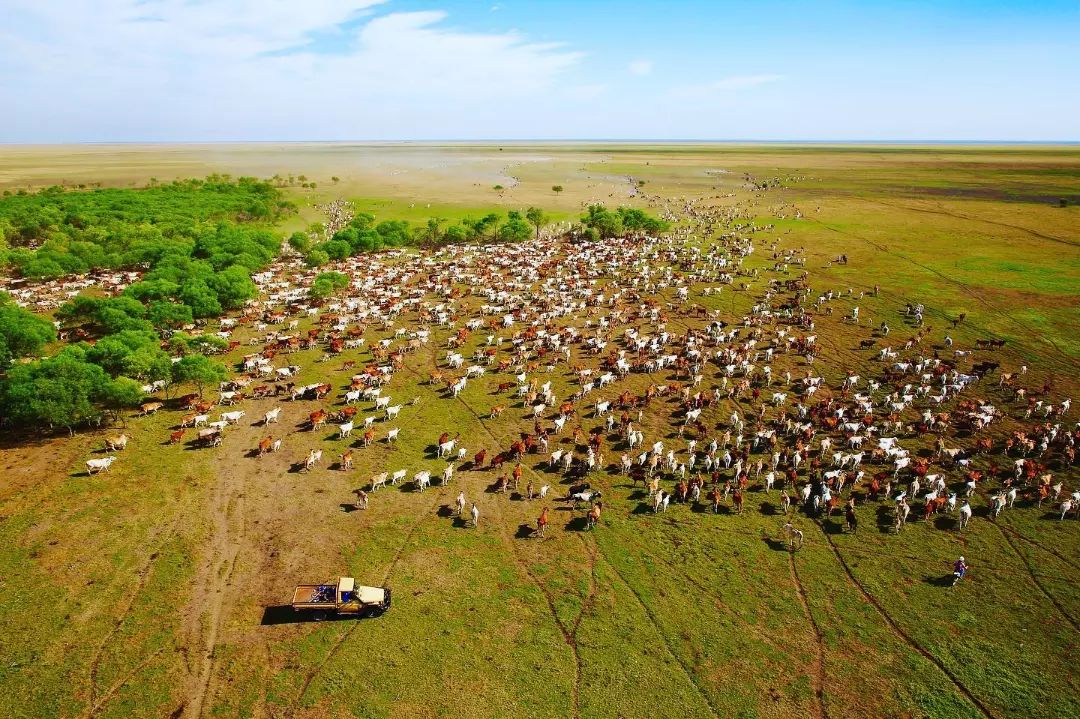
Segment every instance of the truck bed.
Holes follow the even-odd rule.
[[[295,588],[292,600],[294,606],[300,605],[321,606],[331,606],[335,604],[335,588],[331,585],[321,585],[314,584],[310,585],[300,585]],[[313,601],[320,586],[329,587],[329,591],[325,592],[325,599],[319,602]]]

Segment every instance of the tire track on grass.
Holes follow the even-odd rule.
[[[825,698],[825,684],[827,675],[825,665],[825,647],[823,633],[812,613],[805,590],[797,569],[794,559],[794,553],[789,550],[788,555],[789,571],[804,615],[812,628],[816,641],[817,657],[816,686],[814,690],[819,717],[823,719],[829,719]]]
[[[446,489],[448,485],[443,484],[437,493],[435,501],[427,512],[421,512],[419,516],[411,526],[404,539],[395,552],[380,581],[384,587],[389,580],[420,526],[429,516],[436,515],[438,507],[447,495]],[[306,678],[296,701],[297,705],[302,702],[314,680],[344,645],[360,625],[359,619],[352,621],[351,626],[343,632],[333,644],[325,657],[312,671]],[[409,428],[417,422],[420,416],[418,411],[413,419],[404,427]],[[418,372],[407,367],[402,367],[408,370],[419,376]]]
[[[576,635],[585,612],[595,595],[597,583],[595,574],[596,552],[591,553],[590,574],[590,589],[572,628],[567,627],[558,613],[553,596],[528,565],[521,557],[512,538],[507,533],[505,518],[500,503],[496,500],[494,504],[497,516],[496,521],[500,528],[500,536],[509,548],[515,562],[537,587],[544,597],[556,626],[572,653],[575,667],[575,678],[571,697],[574,719],[581,719],[580,698],[580,686],[583,672],[581,659]],[[482,418],[465,399],[459,395],[452,398],[463,406],[476,420],[478,425],[495,443],[496,451],[502,441],[495,435]],[[532,467],[522,462],[522,467],[529,471],[540,480],[545,479]],[[431,359],[436,370],[438,370],[437,358],[433,352]],[[407,368],[419,377],[420,372]],[[589,546],[582,537],[584,545]]]
[[[214,527],[210,541],[209,557],[200,571],[205,586],[200,587],[198,578],[195,587],[196,602],[207,597],[210,606],[203,606],[191,616],[188,632],[199,637],[201,660],[198,675],[191,676],[190,648],[185,648],[185,658],[188,663],[189,673],[188,682],[195,682],[189,689],[182,710],[184,716],[200,719],[203,713],[203,705],[210,688],[213,672],[215,652],[224,610],[225,590],[230,584],[243,539],[244,524],[243,520],[244,508],[243,480],[234,481],[235,474],[228,471],[226,482],[220,482],[213,495],[210,510]],[[240,527],[238,532],[229,527],[234,517],[240,517]],[[202,629],[202,618],[208,614],[208,629]]]
[[[1067,565],[1080,572],[1080,566],[1067,557],[1061,554],[1056,550],[1019,532],[1010,526],[1001,524],[996,524],[1000,528],[1011,533],[1016,537],[1054,556]]]
[[[848,578],[860,592],[869,604],[875,609],[895,635],[900,638],[913,649],[939,669],[965,698],[973,704],[986,719],[1000,719],[987,706],[966,687],[954,673],[936,657],[918,643],[903,629],[892,618],[877,599],[873,597],[861,582],[856,579],[849,566],[830,536],[819,524],[822,533]]]
[[[897,209],[909,210],[916,212],[946,216],[973,222],[978,222],[1020,231],[1045,240],[1066,245],[1072,247],[1080,247],[1080,243],[1075,242],[1062,238],[1050,235],[1025,227],[965,214],[949,211],[939,202],[934,202],[939,209],[920,208],[915,206],[892,203],[881,200],[871,200],[867,198],[861,198],[865,201],[883,205]]]
[[[521,558],[512,538],[507,533],[505,520],[500,503],[496,500],[494,504],[497,514],[496,521],[500,528],[500,535],[509,548],[515,561],[540,591],[545,599],[553,619],[565,642],[571,649],[575,667],[575,680],[572,693],[572,703],[575,719],[581,719],[580,700],[580,684],[582,676],[582,663],[576,638],[576,632],[581,620],[581,613],[572,630],[566,626],[557,611],[553,595],[532,571],[527,562]],[[486,434],[499,446],[501,441],[482,420],[479,414],[462,398],[459,396],[454,398],[472,414]],[[522,466],[536,474],[535,470],[523,463]]]
[[[605,561],[635,598],[660,638],[668,652],[675,660],[690,684],[695,689],[710,711],[712,715],[718,719],[725,716],[715,705],[712,699],[696,678],[694,674],[680,655],[675,652],[670,641],[655,616],[652,610],[640,595],[638,591],[625,577],[615,564],[605,557]]]
[[[83,716],[89,718],[93,717],[125,686],[140,672],[156,658],[165,651],[166,647],[160,647],[142,660],[136,665],[125,675],[105,691],[95,703],[88,707],[87,711]]]
[[[991,522],[998,530],[1003,538],[1015,554],[1020,558],[1033,582],[1042,593],[1053,605],[1058,611],[1076,631],[1080,632],[1080,625],[1064,608],[1059,602],[1046,588],[1038,578],[1026,555],[1017,548],[1005,530],[998,526],[996,522]]]
[[[380,585],[385,586],[396,568],[420,526],[428,517],[437,515],[437,508],[446,497],[445,484],[437,493],[436,500],[429,510],[420,514],[418,518],[411,526],[402,543],[397,549],[380,581]],[[336,655],[360,625],[360,619],[350,619],[351,625],[335,641],[323,659],[311,672],[305,680],[296,701],[297,705],[302,702],[314,680]]]
[[[128,601],[121,611],[120,616],[115,619],[112,626],[96,647],[91,660],[87,679],[88,685],[89,705],[94,706],[97,702],[97,676],[104,653],[116,634],[126,622],[134,607],[136,600],[147,584],[152,568],[164,547],[171,539],[179,526],[179,515],[164,533],[164,537],[158,545],[157,549],[150,553],[146,562],[137,574],[136,586],[129,592]]]

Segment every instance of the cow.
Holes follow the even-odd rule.
[[[110,456],[105,458],[86,460],[87,473],[88,475],[103,471],[107,472],[117,457]]]
[[[122,434],[117,437],[109,438],[105,439],[106,450],[111,452],[114,451],[120,451],[126,448],[129,438],[126,434]]]

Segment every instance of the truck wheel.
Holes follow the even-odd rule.
[[[316,611],[313,615],[313,621],[320,622],[326,620],[328,616],[325,611]]]

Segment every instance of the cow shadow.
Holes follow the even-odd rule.
[[[821,525],[826,534],[834,535],[843,534],[844,530],[844,525],[829,518],[824,518]]]
[[[759,505],[759,510],[762,515],[769,516],[774,516],[778,514],[778,507],[769,501],[764,501]]]
[[[880,505],[877,509],[875,515],[876,524],[880,533],[885,534],[891,534],[894,527],[894,519],[893,514],[886,505]]]
[[[570,519],[565,526],[566,531],[574,531],[578,532],[586,530],[588,524],[586,516],[582,515],[580,516],[576,516]]]
[[[447,504],[442,504],[438,509],[436,513],[439,517],[443,518],[447,518],[455,516],[456,512],[452,506]]]
[[[354,503],[342,503],[339,505],[343,512],[348,514],[359,510]]]
[[[533,537],[535,532],[534,528],[529,524],[524,523],[520,524],[515,534],[515,538],[524,539]]]
[[[953,517],[946,515],[939,515],[934,520],[934,525],[937,530],[950,530],[958,528],[958,521]]]
[[[789,547],[785,541],[767,536],[763,536],[763,540],[771,550],[787,552]]]
[[[452,528],[465,529],[471,527],[470,521],[465,518],[458,515],[455,515],[452,522]]]

